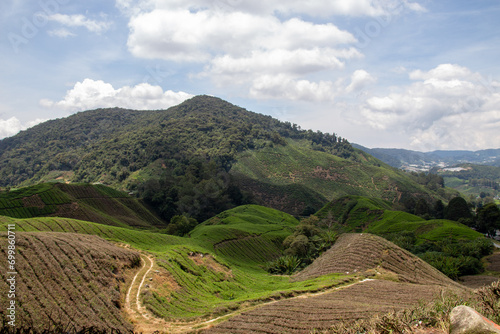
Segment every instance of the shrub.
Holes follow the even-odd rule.
[[[284,255],[286,256],[282,256],[268,264],[266,269],[269,273],[274,274],[285,274],[289,275],[293,273],[297,269],[301,263],[301,259],[296,256]]]

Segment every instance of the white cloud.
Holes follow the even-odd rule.
[[[110,23],[105,21],[100,21],[92,20],[87,18],[83,15],[79,14],[73,15],[68,15],[58,13],[46,16],[47,20],[57,22],[65,26],[70,27],[83,27],[92,32],[96,33],[100,33],[106,30],[110,27]]]
[[[27,123],[28,124],[23,124],[20,120],[15,117],[12,117],[6,120],[0,118],[0,139],[12,136],[16,134],[21,131],[45,121],[44,119],[36,119]]]
[[[338,84],[330,81],[325,81],[313,82],[302,79],[297,79],[284,75],[262,75],[254,80],[250,92],[250,96],[259,99],[284,99],[294,101],[300,100],[305,101],[318,102],[333,101],[339,91]]]
[[[362,70],[357,70],[352,74],[351,78],[351,82],[346,88],[346,92],[349,93],[359,91],[366,87],[368,85],[376,82],[376,79],[366,71],[361,69]]]
[[[283,74],[304,75],[320,71],[342,69],[345,63],[340,59],[361,57],[360,53],[354,49],[342,50],[313,48],[315,49],[301,49],[291,50],[277,49],[266,51],[253,51],[246,57],[240,57],[238,58],[227,55],[216,57],[207,68],[204,74],[213,76],[222,75],[232,78],[236,75],[242,75],[251,76],[255,74]]]
[[[57,29],[48,31],[48,34],[51,36],[59,37],[61,38],[74,37],[77,35],[67,30],[69,29],[62,28],[61,29]]]
[[[0,138],[3,138],[11,136],[17,133],[24,128],[20,121],[15,117],[12,117],[6,120],[0,119]]]
[[[446,80],[461,78],[469,78],[473,77],[477,79],[478,75],[471,72],[468,68],[464,67],[454,64],[442,64],[427,72],[420,70],[416,70],[410,73],[409,78],[415,80],[427,80],[431,79]]]
[[[498,135],[500,120],[500,95],[498,91],[499,83],[495,81],[489,82],[478,74],[458,65],[442,64],[428,71],[419,70],[410,73],[410,78],[416,81],[399,92],[392,93],[385,96],[368,98],[361,110],[361,120],[376,129],[391,130],[398,131],[403,135],[411,137],[411,144],[414,148],[423,150],[438,148],[447,149],[458,148],[475,149],[487,147],[500,147],[500,139]],[[495,124],[487,127],[486,124]]]
[[[63,100],[55,102],[47,99],[40,100],[40,104],[44,107],[49,108],[57,108],[71,112],[91,109],[111,107],[118,107],[142,110],[165,109],[169,107],[180,103],[194,95],[183,92],[164,91],[161,87],[143,83],[137,85],[133,87],[126,86],[121,88],[115,89],[111,84],[98,80],[86,79],[81,82],[77,82],[73,89],[69,90]]]
[[[423,7],[407,0],[291,0],[284,2],[280,0],[257,0],[253,1],[233,0],[193,0],[188,2],[181,0],[116,0],[117,7],[130,17],[129,25],[130,31],[127,43],[129,51],[137,58],[156,59],[186,63],[197,63],[203,66],[203,71],[191,77],[210,78],[216,86],[234,89],[244,96],[260,99],[279,99],[295,101],[332,101],[341,94],[349,95],[361,91],[376,80],[368,72],[361,70],[355,71],[350,79],[339,79],[340,75],[335,75],[335,71],[343,70],[348,61],[364,56],[355,46],[359,42],[351,32],[341,29],[334,24],[333,18],[339,16],[391,17],[405,11],[423,11]],[[344,81],[349,82],[342,87]]]
[[[315,24],[294,18],[283,22],[272,16],[258,16],[251,14],[239,12],[213,12],[208,10],[193,12],[186,10],[177,11],[158,9],[132,18],[129,24],[131,31],[128,42],[129,49],[133,55],[143,58],[154,58],[178,61],[204,62],[221,55],[228,55],[232,57],[242,57],[252,52],[276,49],[290,50],[328,48],[341,44],[354,43],[355,39],[350,33],[341,30],[332,24]]]
[[[347,60],[364,56],[352,45],[357,42],[351,33],[340,29],[331,23],[314,23],[297,18],[281,19],[277,17],[274,9],[268,13],[247,6],[269,6],[268,2],[254,3],[238,3],[244,7],[221,7],[212,2],[191,2],[191,7],[180,1],[168,1],[168,6],[152,0],[148,6],[142,1],[143,6],[148,9],[132,16],[129,23],[130,31],[128,46],[131,53],[136,57],[183,62],[198,62],[205,65],[204,70],[199,76],[208,77],[218,86],[240,86],[250,96],[256,98],[279,98],[295,100],[320,101],[331,100],[335,92],[325,92],[335,86],[331,80],[312,79],[307,77],[315,73],[343,69]],[[132,6],[130,0],[120,0],[119,6],[130,12]],[[270,8],[279,4],[274,3]]]
[[[291,15],[302,14],[322,17],[336,15],[359,16],[376,16],[385,15],[396,10],[408,9],[412,11],[422,11],[426,10],[420,5],[406,0],[312,0],[305,1],[301,0],[290,0],[286,1],[278,0],[256,0],[252,1],[236,0],[216,0],[212,1],[200,0],[191,0],[187,6],[185,0],[145,0],[141,1],[125,0],[118,0],[118,7],[125,10],[140,6],[144,8],[150,8],[152,7],[166,9],[179,9],[188,7],[190,10],[195,11],[206,9],[222,11],[236,11],[247,12],[259,15],[266,15],[278,13],[285,15]]]

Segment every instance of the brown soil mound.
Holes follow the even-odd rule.
[[[487,270],[492,272],[496,272],[500,273],[500,252],[497,252],[487,258],[488,266],[487,265]]]
[[[6,316],[7,305],[11,300],[15,300],[16,310],[16,327],[21,328],[28,326],[37,331],[43,331],[55,325],[62,325],[64,330],[72,332],[93,326],[98,329],[107,330],[114,328],[124,332],[130,332],[133,328],[123,316],[121,308],[122,300],[119,287],[124,281],[124,268],[140,266],[140,255],[136,252],[118,247],[96,236],[67,233],[49,233],[45,232],[35,233],[18,232],[15,236],[15,268],[7,268],[7,261],[0,261],[0,317],[4,324],[9,320]],[[0,233],[0,258],[6,259],[8,247],[7,233]],[[15,269],[15,298],[6,299],[9,289],[7,280]]]
[[[430,301],[437,297],[444,288],[434,285],[420,285],[377,280],[372,280],[359,283],[340,290],[308,298],[296,298],[275,302],[241,314],[203,332],[205,333],[314,333],[327,330],[338,321],[352,321],[370,318],[375,315],[403,309],[417,304],[421,301]]]
[[[450,279],[433,267],[414,255],[390,242],[383,238],[369,234],[342,234],[332,248],[331,248],[302,271],[295,275],[294,280],[301,281],[332,273],[347,273],[364,272],[370,269],[380,272],[390,272],[396,274],[399,281],[420,284],[434,284],[448,286],[457,286],[458,284]]]

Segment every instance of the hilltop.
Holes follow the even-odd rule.
[[[381,198],[396,203],[412,198],[426,197],[429,201],[437,197],[447,202],[451,194],[441,186],[432,188],[353,147],[347,140],[334,133],[330,134],[301,129],[299,125],[279,121],[271,117],[252,112],[217,98],[208,96],[197,96],[167,110],[136,111],[116,108],[85,111],[60,119],[45,122],[11,137],[0,141],[0,185],[4,187],[16,187],[51,181],[64,182],[102,183],[120,190],[131,191],[151,205],[162,219],[169,221],[176,214],[186,213],[202,221],[226,209],[248,203],[263,204],[296,215],[309,214],[317,210],[330,200],[343,195],[352,194]]]

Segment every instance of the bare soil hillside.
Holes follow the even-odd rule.
[[[124,269],[140,266],[140,256],[137,252],[118,247],[97,236],[68,233],[41,232],[37,233],[18,232],[15,236],[16,253],[15,258],[15,298],[6,299],[11,286],[7,281],[13,268],[8,268],[6,261],[0,261],[0,316],[5,326],[7,305],[11,300],[15,300],[16,310],[16,328],[30,327],[34,330],[41,331],[51,329],[58,325],[60,329],[75,331],[94,326],[98,330],[116,329],[122,332],[130,332],[133,326],[124,318],[122,310],[122,300],[120,288],[124,281]],[[7,233],[0,233],[0,258],[6,259],[8,247]]]
[[[336,323],[342,321],[352,321],[370,318],[375,315],[403,309],[419,303],[421,301],[429,301],[437,297],[446,288],[435,285],[420,285],[379,280],[371,280],[358,283],[334,292],[307,298],[297,298],[275,302],[238,315],[203,332],[205,333],[315,333],[330,329]]]
[[[366,234],[345,234],[341,235],[333,247],[324,253],[309,266],[302,271],[295,275],[294,280],[300,281],[309,279],[332,273],[360,273],[369,270],[373,270],[378,274],[392,273],[396,275],[399,281],[417,284],[451,286],[460,286],[433,267],[414,255],[381,237],[364,233]]]

